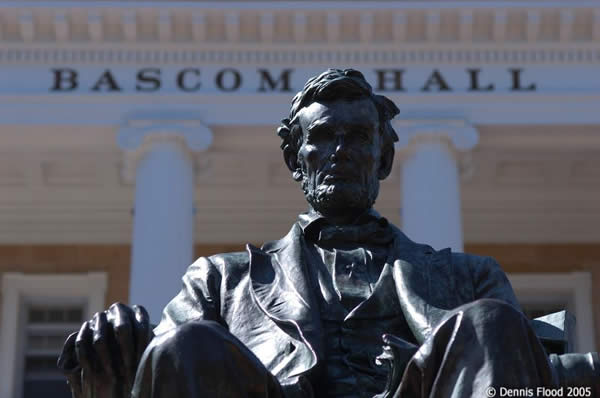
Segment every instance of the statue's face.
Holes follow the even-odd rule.
[[[325,215],[357,214],[371,207],[377,197],[379,186],[378,171],[381,154],[381,136],[379,132],[379,119],[376,107],[369,98],[350,101],[341,100],[330,102],[315,102],[299,111],[298,117],[303,134],[303,140],[298,153],[298,161],[303,175],[302,184],[306,199],[314,209]]]

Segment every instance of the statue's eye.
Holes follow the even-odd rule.
[[[332,130],[328,128],[325,126],[316,126],[309,130],[309,132],[307,136],[307,142],[318,142],[326,140],[332,136]]]
[[[359,129],[361,130],[354,130],[352,136],[353,136],[355,140],[362,142],[367,142],[370,140],[370,136],[368,132],[364,129]]]

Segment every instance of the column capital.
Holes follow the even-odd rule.
[[[474,174],[474,167],[469,151],[475,147],[479,140],[479,134],[476,128],[464,120],[456,119],[431,119],[427,120],[411,119],[405,119],[394,122],[393,125],[400,140],[395,144],[401,156],[405,158],[409,156],[422,145],[429,143],[442,143],[447,146],[457,162],[459,173],[462,179],[468,179]]]
[[[213,133],[201,120],[189,118],[171,118],[134,117],[125,119],[117,134],[117,143],[120,148],[125,151],[124,166],[122,170],[124,179],[130,182],[134,181],[136,168],[139,161],[145,154],[158,144],[166,142],[174,142],[181,146],[182,150],[186,152],[199,152],[208,149],[212,143]]]
[[[471,149],[478,143],[479,137],[479,133],[474,127],[464,120],[424,120],[407,119],[394,122],[393,125],[400,140],[396,144],[396,148],[400,150],[407,149],[415,145],[423,142],[442,141],[448,142],[453,150],[461,152],[467,151]]]

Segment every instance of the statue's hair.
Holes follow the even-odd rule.
[[[394,142],[398,141],[398,137],[391,124],[391,119],[399,114],[399,110],[393,102],[384,96],[374,94],[372,88],[366,80],[361,72],[353,69],[329,69],[319,75],[308,80],[303,89],[294,96],[288,118],[283,119],[277,131],[282,140],[281,148],[291,150],[297,154],[302,142],[302,132],[297,115],[300,110],[316,101],[352,100],[364,98],[371,98],[378,112],[380,128],[380,133],[383,139],[381,147],[393,151]]]

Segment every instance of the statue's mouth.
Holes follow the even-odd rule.
[[[354,171],[346,165],[334,164],[323,172],[324,176],[321,182],[331,183],[329,182],[340,181],[347,182],[355,180]]]
[[[327,182],[328,183],[337,181],[341,181],[346,182],[352,179],[351,177],[345,174],[338,173],[334,173],[332,174],[328,174],[323,178],[323,182]]]

